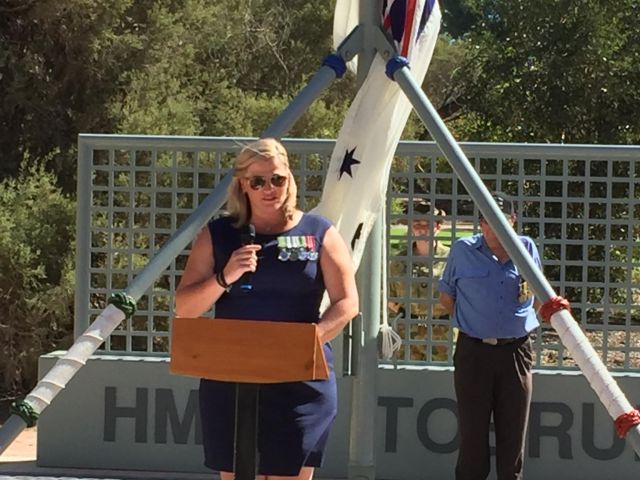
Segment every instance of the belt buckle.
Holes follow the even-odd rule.
[[[483,338],[482,341],[484,343],[492,346],[496,346],[498,343],[498,339],[496,338]]]

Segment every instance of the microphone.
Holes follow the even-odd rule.
[[[255,230],[255,226],[252,224],[247,224],[242,230],[240,236],[240,241],[242,246],[254,244],[256,234]],[[247,293],[252,292],[252,272],[245,272],[240,279],[240,288],[242,292]]]

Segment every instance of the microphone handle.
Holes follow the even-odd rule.
[[[253,244],[255,240],[255,227],[251,224],[246,226],[246,230],[241,236],[241,243],[243,246]],[[242,292],[247,293],[252,292],[252,272],[245,272],[240,279],[240,288]]]

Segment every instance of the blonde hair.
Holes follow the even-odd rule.
[[[236,158],[234,168],[234,176],[228,190],[227,210],[231,216],[237,218],[233,226],[240,227],[245,225],[249,222],[251,215],[251,207],[246,194],[242,191],[241,179],[245,177],[246,171],[255,161],[265,161],[271,159],[279,159],[288,170],[287,193],[282,209],[283,213],[288,220],[292,220],[297,204],[297,187],[290,167],[286,150],[280,142],[273,138],[263,138],[247,145],[242,149]]]

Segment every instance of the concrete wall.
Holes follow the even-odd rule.
[[[167,358],[101,356],[92,358],[41,416],[38,432],[38,464],[42,466],[61,467],[157,470],[162,471],[204,472],[199,436],[196,379],[169,375]],[[534,395],[527,450],[526,477],[536,479],[547,478],[636,480],[640,474],[640,463],[630,447],[615,436],[611,420],[579,372],[537,372],[534,376]],[[456,409],[451,368],[380,368],[378,372],[378,406],[375,418],[376,477],[393,480],[452,478],[457,451]],[[347,476],[351,380],[343,377],[340,381],[340,412],[331,437],[326,465],[316,475],[322,478],[343,478]],[[640,399],[640,375],[627,374],[615,376],[628,399]],[[40,358],[40,374],[44,374],[61,354],[56,352]]]

